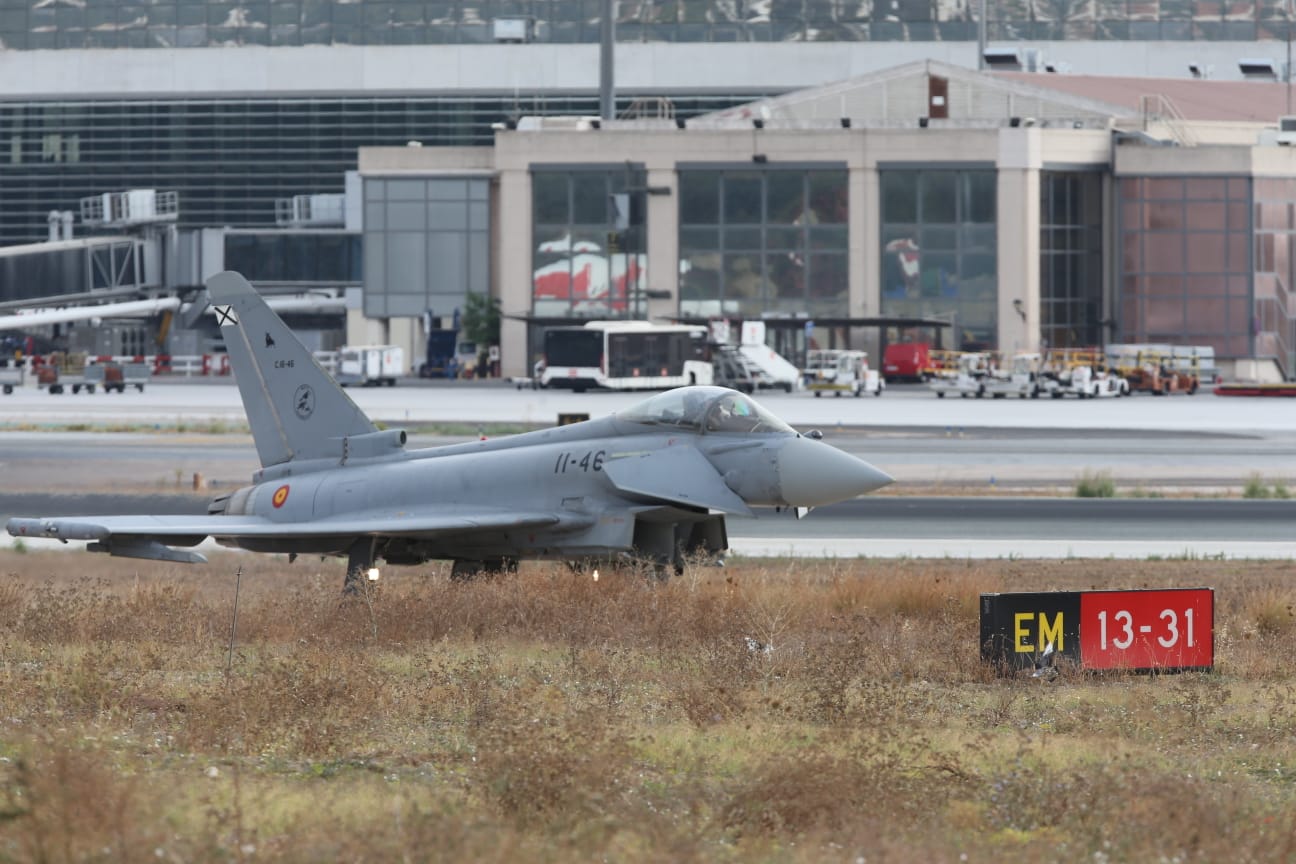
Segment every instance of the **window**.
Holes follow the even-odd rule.
[[[881,308],[884,315],[915,317],[947,317],[954,323],[956,346],[969,350],[993,348],[997,345],[997,320],[996,171],[967,169],[885,170],[880,171],[882,197],[881,252]]]
[[[680,171],[680,314],[695,316],[735,315],[758,316],[765,313],[845,315],[847,310],[847,172],[842,168],[826,166],[822,168],[688,169]]]
[[[643,317],[647,310],[642,293],[647,286],[645,173],[642,167],[621,165],[532,170],[533,212],[533,313],[545,317]],[[619,224],[618,203],[625,206],[624,225]]]
[[[1289,209],[1296,200],[1296,185],[1288,181],[1255,180],[1256,241],[1253,261],[1251,227],[1245,216],[1252,203],[1251,180],[1243,177],[1201,177],[1161,176],[1122,178],[1119,187],[1119,232],[1121,276],[1116,305],[1117,341],[1212,345],[1218,357],[1275,356],[1290,376],[1296,360],[1293,320],[1278,311],[1291,284],[1290,253],[1294,231],[1288,220]],[[1258,326],[1253,333],[1253,315]]]
[[[1045,172],[1041,173],[1040,213],[1041,217],[1040,268],[1041,315],[1040,334],[1043,346],[1051,348],[1084,347],[1103,344],[1111,334],[1102,327],[1102,178],[1098,172]]]

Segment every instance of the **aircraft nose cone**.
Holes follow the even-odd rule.
[[[804,438],[789,439],[777,456],[777,469],[782,497],[787,506],[816,507],[850,499],[875,490],[894,482],[892,477],[863,460],[823,443]]]

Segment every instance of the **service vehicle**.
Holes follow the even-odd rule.
[[[87,375],[87,368],[92,366],[86,353],[55,352],[49,356],[49,361],[40,365],[36,369],[37,388],[45,390],[52,395],[58,395],[69,389],[75,394],[80,393],[83,388],[88,393],[94,393],[101,376],[95,371]]]
[[[25,365],[22,361],[11,358],[0,358],[0,389],[6,395],[11,394],[16,387],[21,387],[25,380]]]
[[[815,379],[808,382],[807,388],[818,398],[828,391],[837,397],[846,394],[858,397],[866,393],[881,397],[885,387],[885,381],[878,371],[869,367],[867,352],[841,349],[819,350]]]
[[[666,389],[689,385],[710,385],[713,380],[713,367],[709,356],[707,327],[635,321],[591,321],[582,326],[555,327],[544,333],[544,353],[545,366],[540,382],[541,387],[570,389],[578,393],[595,388],[614,390],[639,390]]]
[[[539,358],[533,365],[532,376],[515,376],[509,379],[510,383],[514,384],[517,390],[528,389],[536,390],[541,388],[541,381],[545,366],[545,362],[543,358]]]
[[[953,370],[943,370],[929,381],[928,385],[938,398],[943,398],[948,394],[956,394],[963,398],[974,396],[981,399],[986,393],[988,384],[994,372],[994,357],[988,352],[965,352],[957,356]]]
[[[713,344],[710,348],[710,355],[713,368],[713,383],[749,394],[754,393],[764,382],[768,387],[768,377],[760,370],[748,363],[744,354],[740,347],[729,344]]]
[[[1131,389],[1127,380],[1108,366],[1104,353],[1096,349],[1059,349],[1046,354],[1044,361],[1045,381],[1050,396],[1056,399],[1071,395],[1081,399],[1128,396]]]
[[[887,345],[883,354],[882,372],[887,381],[899,381],[928,382],[944,367],[943,356],[947,352],[934,352],[928,343],[916,342],[903,342]]]
[[[738,350],[743,355],[745,364],[753,373],[756,385],[760,389],[781,389],[789,393],[802,385],[801,370],[766,343],[766,327],[764,321],[745,321],[742,325]]]
[[[1182,346],[1120,344],[1107,346],[1107,360],[1127,381],[1131,392],[1147,392],[1153,395],[1168,395],[1176,393],[1195,394],[1200,387],[1201,379],[1197,355]],[[1211,354],[1213,366],[1213,348]]]
[[[1042,393],[1049,392],[1053,382],[1045,378],[1042,355],[1037,352],[1018,352],[1011,357],[1008,367],[998,373],[987,376],[985,380],[986,391],[994,398],[1004,398],[1015,395],[1019,398],[1038,398]]]
[[[359,345],[342,347],[339,352],[336,380],[343,386],[353,385],[368,386],[395,386],[397,378],[405,374],[404,349],[394,345]]]
[[[148,363],[140,362],[123,363],[110,360],[87,365],[84,372],[84,380],[87,391],[93,393],[98,386],[105,392],[124,393],[128,386],[134,387],[139,392],[143,392],[150,375]]]

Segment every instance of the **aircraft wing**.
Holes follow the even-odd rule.
[[[278,522],[257,516],[128,516],[32,518],[12,518],[6,526],[12,536],[70,540],[87,540],[106,544],[103,549],[119,555],[199,563],[206,560],[200,554],[172,549],[165,545],[193,546],[210,536],[218,539],[257,538],[291,539],[336,536],[412,536],[432,538],[442,535],[489,530],[553,527],[563,520],[553,513],[526,513],[496,509],[446,509],[440,510],[372,510],[305,522]]]
[[[615,454],[605,463],[604,470],[615,487],[623,492],[673,503],[748,516],[754,515],[746,503],[731,490],[707,458],[692,446],[676,446],[639,453]]]

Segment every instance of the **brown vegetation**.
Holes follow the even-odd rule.
[[[369,598],[340,603],[341,565],[222,554],[207,568],[143,563],[79,554],[5,552],[0,567],[0,861],[612,860],[621,861],[1291,861],[1296,855],[1296,594],[1287,564],[1208,561],[740,561],[723,570],[696,568],[665,585],[632,573],[575,574],[557,565],[527,565],[516,575],[466,585],[450,583],[443,567],[391,569]],[[978,662],[977,595],[984,591],[1197,585],[1217,587],[1216,674],[1000,679]],[[235,567],[245,567],[232,672],[225,677]]]

